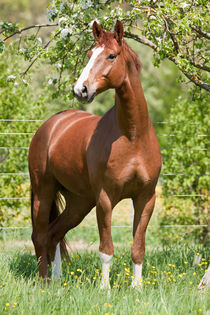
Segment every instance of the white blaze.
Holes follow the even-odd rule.
[[[92,55],[89,61],[83,70],[82,73],[79,78],[75,85],[74,89],[76,94],[80,94],[83,88],[83,83],[88,79],[89,75],[90,72],[94,65],[96,59],[100,53],[104,50],[104,46],[100,46],[102,47],[94,48],[93,51]]]

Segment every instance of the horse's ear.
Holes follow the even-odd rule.
[[[123,25],[121,21],[117,20],[114,28],[114,36],[117,41],[119,45],[122,45],[122,39],[124,32]]]
[[[102,36],[104,32],[101,26],[95,21],[94,22],[92,27],[93,29],[93,34],[96,41],[100,41],[99,40]]]

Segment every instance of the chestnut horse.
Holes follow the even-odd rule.
[[[48,262],[52,262],[53,279],[62,275],[60,250],[65,252],[64,237],[67,232],[78,225],[95,205],[100,238],[99,255],[101,260],[103,277],[101,287],[109,287],[109,272],[110,264],[114,251],[111,232],[111,224],[112,210],[119,201],[125,198],[132,198],[134,206],[133,236],[134,240],[131,252],[133,263],[133,269],[134,275],[132,283],[133,287],[140,284],[142,276],[142,264],[145,252],[145,232],[154,208],[155,200],[155,189],[161,167],[161,158],[159,144],[149,114],[139,78],[140,68],[140,62],[138,56],[127,44],[123,39],[123,24],[117,20],[113,33],[104,31],[98,23],[94,22],[93,27],[93,34],[97,44],[89,53],[89,61],[74,86],[74,95],[81,101],[91,102],[97,94],[111,88],[115,89],[115,105],[102,117],[79,110],[67,110],[56,114],[46,121],[39,129],[32,140],[29,153],[29,166],[31,182],[31,205],[33,228],[32,238],[39,265],[40,276],[46,279],[48,275]],[[59,215],[57,203],[60,194],[65,198],[65,210]]]

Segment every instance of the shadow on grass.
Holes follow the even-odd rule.
[[[10,266],[9,264],[10,270],[16,277],[21,278],[19,277],[26,279],[32,279],[36,277],[37,275],[38,269],[37,260],[35,256],[29,253],[17,253],[13,256],[13,260],[10,261]]]
[[[160,248],[155,248],[154,250],[146,252],[146,253],[143,265],[143,277],[149,277],[151,272],[151,266],[155,266],[158,271],[170,270],[170,264],[176,265],[176,272],[187,272],[187,270],[193,266],[193,261],[195,254],[199,251],[206,260],[208,260],[208,249],[201,246],[194,246],[190,247],[182,245],[183,246],[176,246]],[[63,270],[63,276],[62,281],[70,282],[73,283],[79,281],[78,279],[89,279],[91,283],[95,284],[95,279],[101,278],[101,263],[97,252],[78,252],[76,253],[70,254],[70,263],[64,260],[62,264]],[[13,255],[9,265],[10,269],[15,276],[19,278],[30,279],[38,278],[38,266],[36,257],[29,253],[18,252]],[[130,248],[117,250],[116,251],[112,261],[111,272],[111,284],[116,283],[114,282],[121,284],[120,279],[125,280],[126,272],[128,272],[128,267],[131,273],[132,271],[132,262],[130,252]],[[183,263],[187,260],[187,264]],[[119,278],[119,273],[122,276]]]

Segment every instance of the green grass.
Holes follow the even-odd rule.
[[[2,241],[0,256],[0,314],[89,314],[173,314],[206,314],[210,311],[209,298],[209,292],[199,292],[197,286],[207,266],[209,257],[206,249],[198,245],[184,246],[184,244],[175,244],[171,247],[148,246],[143,266],[143,287],[139,290],[130,288],[132,267],[130,255],[130,246],[128,242],[124,243],[125,247],[117,246],[111,268],[111,291],[110,295],[105,291],[101,291],[99,286],[101,277],[100,264],[97,252],[80,251],[71,254],[71,264],[63,263],[64,274],[62,280],[51,282],[49,286],[44,286],[38,277],[36,258],[27,246],[21,244],[18,248],[15,241],[8,246],[8,241]],[[203,257],[200,265],[193,266],[194,255],[199,252]]]

